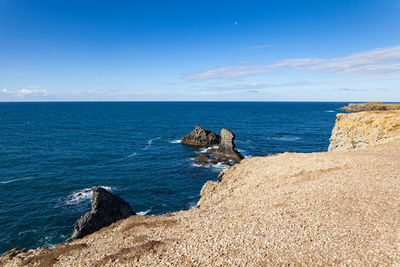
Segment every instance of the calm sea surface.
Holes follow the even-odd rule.
[[[32,248],[57,244],[67,238],[72,232],[74,222],[86,211],[90,209],[90,194],[84,190],[96,186],[104,186],[130,203],[134,211],[140,214],[155,215],[193,207],[200,198],[200,189],[207,180],[215,180],[221,167],[199,167],[192,163],[201,149],[181,145],[178,141],[192,130],[197,121],[203,127],[218,132],[223,126],[235,132],[237,148],[246,156],[259,156],[287,151],[312,152],[327,150],[331,131],[334,125],[337,109],[347,103],[227,102],[97,102],[92,103],[0,103],[0,219],[2,227],[0,234],[0,253],[15,247]]]

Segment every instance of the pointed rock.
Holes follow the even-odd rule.
[[[235,144],[234,142],[235,136],[230,130],[223,128],[221,131],[221,141],[218,148],[214,153],[215,157],[230,159],[235,161],[239,161],[243,159],[244,158],[242,154],[239,151],[235,150]]]
[[[127,218],[135,214],[128,203],[121,198],[112,194],[103,188],[99,187],[95,187],[93,190],[92,201],[92,208],[90,212],[85,213],[82,217],[78,219],[74,226],[74,230],[69,240],[81,238],[115,222],[119,220]]]
[[[220,136],[209,130],[201,127],[201,126],[196,123],[195,128],[191,133],[182,138],[181,143],[181,144],[197,146],[209,146],[218,145],[220,141]]]

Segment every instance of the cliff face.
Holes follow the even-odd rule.
[[[336,150],[344,150],[358,148],[365,145],[369,145],[383,143],[400,136],[400,111],[396,111],[374,111],[360,112],[348,114],[337,114],[337,118],[330,140],[329,151]]]

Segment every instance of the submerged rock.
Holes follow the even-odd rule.
[[[220,136],[209,130],[201,127],[201,126],[196,123],[195,128],[191,133],[182,138],[181,143],[182,144],[197,146],[209,146],[218,145],[221,139]]]
[[[219,161],[218,159],[214,158],[211,157],[205,154],[199,154],[195,159],[196,164],[201,165],[214,165],[218,163]]]
[[[228,161],[230,160],[215,158],[210,156],[206,154],[199,154],[195,159],[195,163],[199,165],[215,165],[219,163],[223,164],[224,165],[229,166],[232,164]]]
[[[239,151],[235,150],[235,144],[234,142],[235,136],[230,130],[223,128],[221,131],[221,141],[218,148],[214,153],[215,156],[219,158],[232,159],[230,160],[238,161],[242,160],[244,157]]]
[[[99,187],[95,187],[93,190],[92,201],[92,206],[91,211],[85,213],[82,217],[78,219],[74,226],[74,230],[69,240],[81,238],[115,222],[119,220],[127,218],[135,214],[128,203],[121,198],[112,194],[103,188]]]

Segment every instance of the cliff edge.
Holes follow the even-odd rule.
[[[330,140],[330,145],[328,149],[329,151],[336,150],[344,150],[358,148],[365,145],[369,145],[383,143],[395,138],[400,137],[400,111],[391,110],[393,111],[370,111],[345,114],[337,113],[337,118]]]
[[[262,157],[247,158],[220,174],[221,181],[206,182],[201,192],[202,196],[196,208],[158,216],[133,216],[115,223],[83,238],[51,248],[43,248],[27,251],[11,251],[0,258],[0,266],[109,266],[232,266],[321,265],[325,266],[340,265],[360,266],[371,265],[400,265],[400,187],[400,140],[396,126],[400,116],[399,112],[379,113],[362,113],[339,115],[332,140],[340,144],[340,138],[354,140],[348,136],[355,136],[367,141],[357,142],[357,149],[332,149],[328,152],[314,153],[286,153]]]

